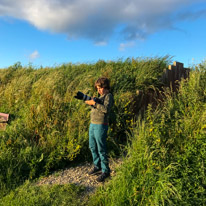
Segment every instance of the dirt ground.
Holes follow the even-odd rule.
[[[47,177],[41,178],[37,183],[37,185],[50,184],[70,184],[81,185],[85,187],[85,193],[87,194],[95,192],[96,188],[100,186],[105,183],[100,183],[96,181],[98,175],[88,175],[88,173],[93,167],[92,163],[87,162],[86,163],[82,163],[74,167],[73,167],[55,172],[49,176]],[[111,177],[109,177],[107,181],[112,178],[115,174],[115,170],[121,165],[122,161],[122,159],[111,159],[109,160],[111,172]]]

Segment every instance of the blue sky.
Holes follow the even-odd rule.
[[[6,68],[19,61],[24,66],[31,64],[37,68],[43,65],[43,67],[60,65],[64,63],[93,63],[101,59],[106,61],[111,60],[125,59],[129,57],[137,58],[138,57],[158,57],[169,55],[173,57],[172,60],[184,63],[185,67],[200,63],[206,59],[206,0],[17,0],[0,0],[0,68]]]

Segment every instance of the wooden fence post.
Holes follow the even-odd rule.
[[[190,69],[186,68],[184,68],[184,64],[179,62],[175,62],[177,61],[173,62],[173,65],[169,65],[168,68],[169,69],[166,69],[163,75],[163,84],[164,82],[166,86],[171,87],[172,90],[175,91],[178,89],[179,83],[183,77],[185,79],[189,78],[189,75]]]

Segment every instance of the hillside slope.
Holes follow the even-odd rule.
[[[128,154],[120,170],[107,187],[100,188],[90,200],[90,205],[126,206],[127,205],[182,205],[206,205],[206,146],[206,62],[204,62],[191,71],[189,80],[181,82],[178,94],[172,93],[168,90],[165,91],[165,100],[154,111],[150,106],[144,119],[136,122],[136,126],[131,136],[131,143],[128,147]]]
[[[106,76],[111,80],[112,92],[115,98],[115,103],[110,124],[108,144],[110,155],[118,154],[120,150],[120,145],[127,141],[126,134],[134,123],[133,118],[137,115],[133,101],[137,96],[136,91],[140,90],[145,93],[151,88],[159,88],[162,84],[161,79],[163,71],[168,65],[170,59],[167,57],[160,58],[142,59],[141,58],[106,62],[102,61],[92,64],[81,64],[77,65],[69,64],[62,65],[54,68],[42,68],[36,69],[29,66],[23,68],[19,62],[9,68],[0,70],[0,112],[11,114],[6,130],[0,132],[0,196],[4,195],[28,179],[33,179],[41,175],[45,175],[58,168],[63,168],[73,161],[86,160],[91,160],[91,156],[88,148],[88,131],[90,108],[82,102],[74,98],[74,96],[78,90],[90,96],[98,95],[94,89],[94,81],[101,76]]]

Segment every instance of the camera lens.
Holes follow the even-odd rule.
[[[84,94],[83,99],[84,101],[91,100],[91,97],[88,96]]]

